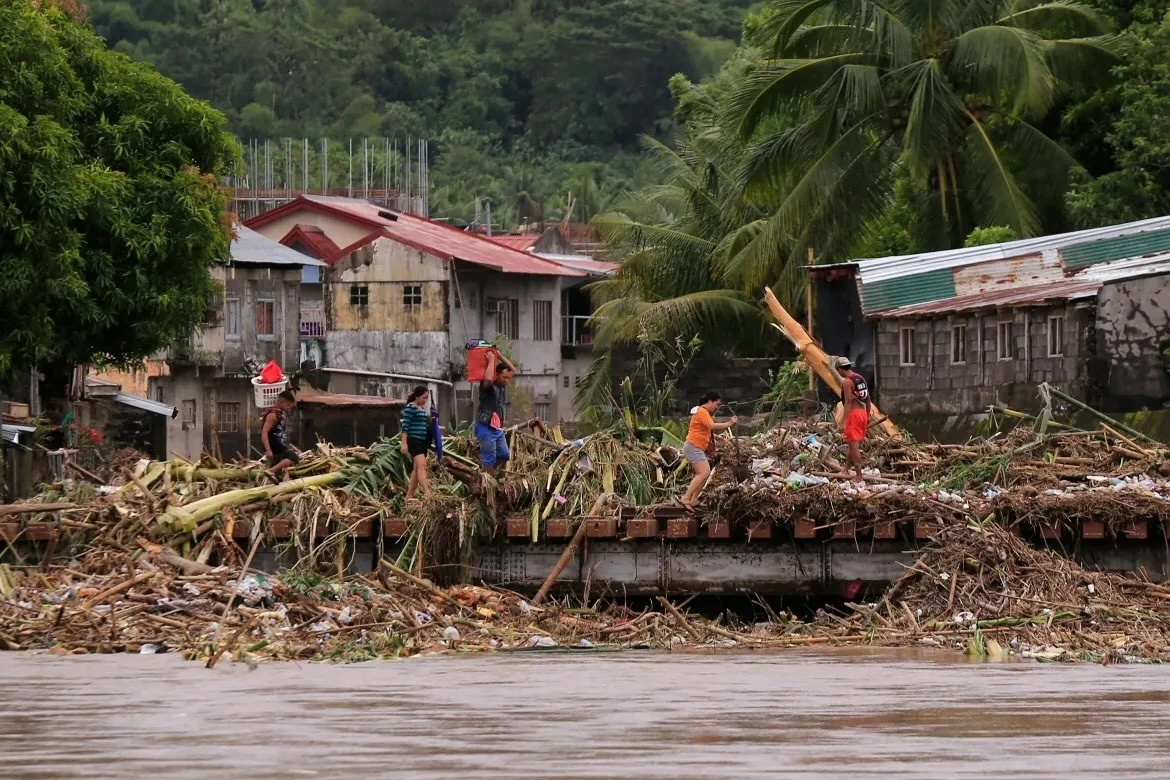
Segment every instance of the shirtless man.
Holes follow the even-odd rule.
[[[870,392],[864,377],[852,369],[852,362],[847,358],[842,357],[835,360],[835,366],[842,380],[842,400],[844,411],[842,423],[843,438],[848,447],[848,464],[855,469],[857,481],[863,482],[860,442],[865,438],[869,423]]]

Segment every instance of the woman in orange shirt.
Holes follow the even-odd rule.
[[[709,392],[702,397],[698,406],[693,409],[687,436],[681,453],[691,465],[694,476],[687,490],[679,501],[683,506],[693,512],[711,471],[707,457],[707,453],[713,432],[727,429],[737,424],[737,417],[733,417],[727,422],[715,423],[712,416],[720,406],[721,396],[714,392]]]

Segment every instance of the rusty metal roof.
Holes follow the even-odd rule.
[[[810,267],[816,270],[838,267],[847,268],[857,276],[864,311],[870,314],[987,292],[1000,286],[1029,285],[1049,281],[1056,282],[1086,267],[1170,251],[1170,216],[1153,219],[991,245],[919,254],[859,260],[851,263]]]
[[[1093,297],[1103,284],[1100,280],[1072,278],[1066,280],[1005,289],[1001,289],[906,306],[872,314],[876,318],[920,318],[990,309],[1036,306],[1057,302]]]
[[[402,400],[377,396],[371,396],[348,394],[320,393],[310,394],[302,393],[297,395],[297,403],[301,406],[317,406],[333,408],[385,408],[404,407],[406,402]]]

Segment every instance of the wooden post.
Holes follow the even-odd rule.
[[[815,339],[814,332],[814,310],[812,284],[813,276],[811,270],[808,275],[808,279],[806,283],[806,307],[807,329],[809,337]],[[808,390],[815,393],[815,376],[810,369],[808,379]],[[815,252],[810,246],[807,251],[808,263],[810,267],[815,264]]]
[[[533,606],[539,606],[544,600],[564,569],[572,558],[585,536],[588,525],[587,518],[582,518],[576,532],[562,553],[552,570],[531,602]],[[596,516],[608,501],[609,495],[601,492],[590,511],[588,517]]]

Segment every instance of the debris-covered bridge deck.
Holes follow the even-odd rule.
[[[938,528],[930,522],[876,522],[859,527],[856,521],[833,522],[804,519],[736,525],[723,520],[702,521],[673,506],[652,509],[625,507],[617,515],[585,519],[585,540],[558,579],[558,588],[599,594],[607,590],[617,594],[714,593],[856,595],[858,585],[880,587],[901,576]],[[1170,525],[1166,521],[1135,518],[1116,524],[1090,520],[1014,524],[1011,530],[1034,545],[1053,547],[1089,568],[1134,573],[1157,582],[1170,576]],[[517,516],[501,521],[495,540],[475,545],[466,578],[523,590],[539,587],[553,568],[580,521],[573,518],[549,518],[533,543],[529,517]],[[350,571],[372,571],[381,555],[393,560],[408,542],[409,522],[398,518],[353,521],[346,529],[324,522],[315,529],[314,542],[342,533],[346,538],[345,564]],[[55,524],[0,522],[0,562],[36,561],[60,551],[62,528]],[[299,554],[291,522],[275,518],[266,520],[255,564],[272,572],[296,564]],[[227,529],[243,549],[253,537],[252,521],[238,520]]]

